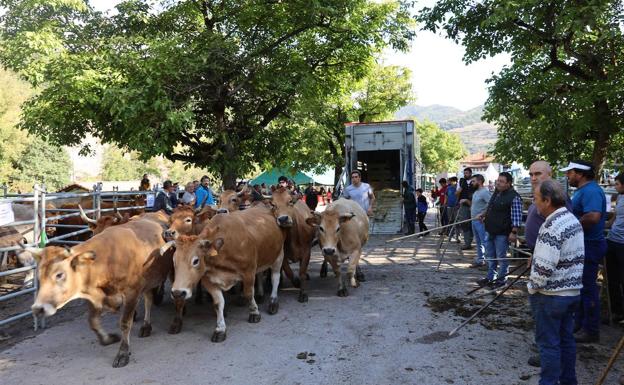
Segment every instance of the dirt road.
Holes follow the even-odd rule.
[[[366,248],[362,264],[367,281],[345,298],[337,297],[333,275],[319,279],[320,255],[315,251],[311,270],[310,299],[306,305],[296,302],[296,291],[286,283],[280,294],[280,311],[272,317],[266,313],[266,303],[262,308],[262,321],[256,325],[247,323],[247,308],[228,304],[228,340],[219,344],[209,342],[216,321],[211,306],[189,303],[182,333],[170,336],[165,330],[174,315],[170,300],[155,311],[152,336],[141,339],[137,337],[139,325],[135,322],[131,339],[132,360],[126,368],[114,369],[110,366],[119,346],[100,347],[87,325],[85,316],[65,320],[51,319],[47,329],[4,349],[0,354],[0,384],[11,384],[297,384],[498,384],[538,384],[538,369],[526,365],[533,338],[532,325],[524,285],[520,285],[475,323],[463,328],[455,338],[447,339],[446,334],[489,297],[462,303],[464,295],[485,272],[467,268],[474,254],[462,255],[453,244],[440,271],[435,273],[437,245],[433,237],[386,245],[383,237],[375,236]],[[604,327],[601,344],[579,348],[578,375],[580,384],[592,384],[606,363],[621,331]],[[616,365],[606,384],[613,384],[623,371],[624,356]],[[116,330],[117,315],[105,315],[105,326],[111,331]]]

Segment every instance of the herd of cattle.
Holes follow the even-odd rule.
[[[89,324],[102,346],[122,341],[112,367],[123,367],[129,362],[129,335],[139,298],[143,296],[145,313],[139,336],[146,337],[151,333],[150,309],[153,303],[161,302],[165,279],[171,280],[171,295],[175,308],[175,315],[168,332],[173,334],[181,332],[184,303],[196,292],[199,296],[202,287],[212,296],[217,321],[211,341],[220,342],[226,339],[226,326],[224,318],[224,292],[241,282],[243,295],[249,305],[249,323],[259,322],[261,318],[255,296],[263,297],[263,275],[270,270],[271,290],[268,309],[269,315],[279,312],[278,291],[282,269],[295,288],[299,287],[298,300],[305,303],[308,299],[306,289],[307,273],[312,246],[318,241],[324,258],[321,276],[326,275],[327,263],[332,266],[338,285],[338,296],[348,296],[347,286],[357,287],[364,278],[358,268],[361,251],[368,238],[368,217],[358,204],[350,200],[339,199],[330,204],[323,213],[311,212],[305,204],[291,195],[288,190],[280,189],[271,196],[244,210],[238,210],[246,199],[246,192],[226,191],[220,195],[219,208],[205,207],[197,210],[187,206],[179,206],[170,217],[163,212],[144,213],[132,216],[115,213],[95,220],[88,217],[81,208],[81,220],[88,223],[94,236],[72,247],[50,246],[43,248],[26,248],[38,262],[39,291],[32,309],[35,315],[50,316],[70,301],[79,298],[87,299]],[[120,327],[122,336],[106,332],[101,325],[100,317],[103,310],[121,311]],[[298,277],[294,274],[289,264],[299,262]]]

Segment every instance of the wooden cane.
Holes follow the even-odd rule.
[[[607,376],[617,357],[624,346],[624,335],[620,340],[608,363],[606,369],[602,372],[601,376],[597,382],[596,385],[602,385],[604,382]]]

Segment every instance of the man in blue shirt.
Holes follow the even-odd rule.
[[[606,197],[604,192],[594,180],[595,174],[593,164],[582,161],[574,161],[560,171],[565,171],[570,185],[577,188],[572,199],[573,214],[578,218],[583,228],[584,236],[585,254],[583,276],[583,287],[581,291],[581,307],[576,314],[575,324],[578,332],[574,337],[578,343],[590,343],[599,341],[600,310],[599,290],[596,282],[599,266],[605,255],[607,246],[604,233],[606,214]]]
[[[209,186],[209,180],[208,176],[204,175],[200,181],[200,185],[195,192],[196,198],[195,207],[197,208],[202,207],[208,205],[210,206],[215,204],[212,191]]]
[[[447,212],[449,224],[453,224],[457,219],[458,208],[457,201],[458,201],[456,191],[457,193],[457,185],[458,181],[457,177],[453,176],[448,179],[449,184],[447,188],[446,193]],[[456,230],[456,226],[452,226],[449,231],[450,236],[449,238],[450,240],[454,236],[459,244],[459,234]]]

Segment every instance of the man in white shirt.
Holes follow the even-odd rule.
[[[358,203],[367,214],[368,216],[372,216],[375,201],[375,197],[372,189],[369,184],[362,182],[361,178],[361,174],[359,170],[353,170],[351,173],[351,184],[344,188],[342,195],[344,198],[351,199]]]

